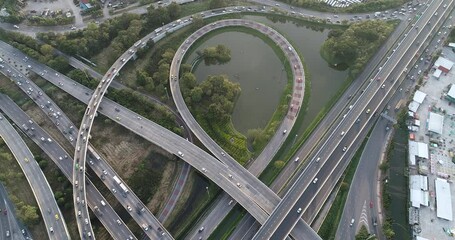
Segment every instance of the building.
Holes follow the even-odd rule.
[[[426,96],[426,94],[418,90],[417,90],[414,95],[413,100],[408,106],[408,109],[413,112],[417,112],[418,108],[423,102]]]
[[[429,159],[428,145],[426,143],[413,141],[409,141],[409,153],[408,151],[409,157],[408,155],[409,160],[409,164],[415,166],[417,158],[425,159]]]
[[[89,0],[80,0],[80,7],[82,10],[86,10],[91,8],[93,7],[89,2]]]
[[[442,73],[443,72],[439,69],[436,69],[433,74],[432,76],[436,78],[437,79],[439,79]]]
[[[428,126],[428,131],[441,135],[443,131],[443,124],[444,118],[442,115],[435,113],[431,112],[429,113]]]
[[[427,176],[419,175],[410,175],[410,195],[411,203],[412,207],[416,208],[420,208],[421,205],[429,207],[429,201],[428,182],[428,178]]]
[[[454,63],[447,59],[442,57],[439,57],[434,64],[433,68],[441,70],[444,73],[448,73],[452,67],[453,67]]]
[[[446,179],[436,178],[435,181],[436,199],[437,217],[440,218],[451,221],[453,220],[453,216],[452,207],[451,197],[450,186]]]
[[[446,96],[445,96],[448,101],[453,102],[455,103],[455,87],[453,83],[451,86],[451,87]]]

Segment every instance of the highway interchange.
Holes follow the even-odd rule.
[[[94,113],[95,115],[96,110],[91,109],[85,116],[87,117],[85,118],[89,118],[87,121],[83,121],[83,122],[81,125],[80,131],[82,132],[85,130],[82,128],[83,124],[89,124],[85,126],[91,126],[91,124],[93,121],[94,117],[93,117],[90,119],[90,115],[95,116]],[[81,174],[75,174],[73,175],[75,179],[81,180],[81,182],[84,182],[85,180],[84,171],[76,171],[75,163],[72,169],[76,172],[75,173],[81,172]],[[107,100],[103,100],[102,104],[100,103],[101,101],[96,104],[96,99],[95,95],[97,95],[95,91],[95,93],[91,95],[95,97],[91,99],[93,100],[89,104],[89,106],[94,107],[99,105],[103,105],[106,101]],[[406,42],[405,43],[404,41],[403,46],[399,47],[397,47],[397,53],[392,55],[392,59],[393,57],[393,56],[399,53],[403,54],[405,50],[401,51],[399,50],[404,48],[403,47],[405,44],[409,44],[413,42],[415,40],[413,39]],[[253,175],[245,174],[247,175],[242,176],[242,178],[246,177],[249,179],[242,179],[243,181],[248,182],[250,182],[249,181],[254,183],[255,179]],[[262,188],[264,192],[257,196],[261,196],[264,194],[270,194],[270,190],[267,189],[269,188],[263,186],[260,184],[259,183],[259,188]],[[257,203],[259,205],[266,206],[266,212],[272,210],[267,207],[270,203],[267,203],[267,201],[261,202],[261,200],[258,200]],[[225,157],[221,152],[222,151],[217,150],[217,151],[211,153],[215,154],[215,156],[221,160]],[[351,118],[352,122],[351,125],[342,129],[350,129],[350,128],[355,125],[353,123],[357,117],[354,115],[352,115]],[[130,117],[130,119],[132,118],[129,116],[122,116],[121,118],[122,120],[120,121],[117,117],[120,118],[119,116],[116,117],[112,119],[117,119],[117,120],[120,124],[121,121],[123,124],[125,118],[126,118]],[[350,132],[346,130],[346,134],[344,136],[345,139],[349,137],[347,136],[354,137]],[[384,74],[388,71],[391,71],[390,67],[388,70],[387,69],[385,65],[382,69],[382,73]],[[186,160],[183,155],[179,154],[179,151],[173,150],[174,154],[179,155],[185,160]],[[81,141],[83,141],[83,137],[79,138],[81,139],[78,138],[77,142],[77,146],[80,146]],[[357,112],[358,115],[362,115],[361,113],[366,109],[360,109],[360,106],[359,109],[360,111]],[[219,169],[221,167],[217,166],[214,166],[212,169],[215,171]],[[282,233],[287,234],[285,235],[289,234],[289,233],[291,229],[289,230],[282,231]],[[83,152],[83,150],[79,151],[76,150],[75,156],[76,154],[76,160],[78,157],[78,152]],[[355,113],[351,113],[357,108],[357,104],[351,112],[350,110],[350,114],[354,114]],[[325,161],[326,163],[325,159],[321,159],[321,164],[324,165]],[[101,93],[99,94],[102,95],[104,91],[102,89],[97,93]],[[231,193],[232,191],[236,192],[233,189],[237,188],[234,185],[234,188],[231,187]],[[85,158],[85,152],[83,157],[79,153],[79,157],[81,158]],[[123,109],[122,108],[121,112],[126,112],[129,110]],[[56,84],[58,86],[63,88],[63,86],[60,86],[60,83],[53,83]],[[375,93],[380,91],[377,87],[375,90]],[[88,213],[88,211],[86,211],[86,214],[88,215],[84,215],[84,217],[87,216],[89,220]],[[384,90],[385,92],[386,90],[390,92],[390,89],[389,87]],[[255,195],[253,190],[253,192],[247,193],[248,194]],[[88,141],[85,142],[86,147],[88,147]],[[227,161],[223,163],[225,164],[229,164],[229,161]],[[361,122],[368,122],[366,118],[365,121],[362,120]],[[188,155],[188,153],[184,151],[184,155]],[[80,232],[82,233],[85,232],[88,230],[84,230]],[[117,66],[119,67],[116,69],[120,70],[121,66]],[[112,74],[113,69],[112,69],[107,73],[111,72]],[[308,183],[307,183],[308,186],[314,186]],[[57,79],[61,80],[61,77],[57,77]],[[224,175],[226,179],[226,176],[229,176],[229,172],[227,175]],[[104,90],[108,89],[107,88],[107,86],[105,86]],[[401,56],[397,56],[398,59],[402,57]],[[382,79],[385,82],[386,77]],[[308,180],[306,182],[314,180],[312,179]],[[82,185],[84,188],[86,184],[82,184]],[[440,13],[441,19],[443,14],[441,14]],[[377,107],[378,109],[380,104],[378,104]],[[215,160],[207,160],[210,161],[217,161]],[[195,163],[191,164],[194,166],[195,164],[198,165]],[[253,186],[251,185],[243,185],[246,186]],[[242,205],[246,203],[242,202],[241,202]],[[107,81],[109,82],[113,79],[111,79]],[[260,218],[260,216],[258,215],[256,217]],[[318,180],[321,181],[322,177]],[[125,55],[126,58],[129,55]],[[122,58],[119,58],[120,62]],[[179,58],[176,58],[173,60],[177,59],[181,59]],[[109,77],[105,77],[106,80]],[[64,85],[68,84],[66,83],[62,84]],[[142,125],[145,127],[146,125],[147,124]],[[280,133],[282,132],[278,131],[276,132]],[[336,135],[338,135],[338,133],[333,134]],[[330,149],[335,149],[335,147],[334,147]],[[75,204],[76,202],[76,196],[75,198]],[[371,116],[374,114],[372,114],[368,115]],[[289,210],[292,208],[293,209],[295,208],[291,207]],[[429,32],[429,30],[427,34],[428,36]],[[81,161],[81,166],[83,165]],[[257,211],[256,214],[258,214],[259,213]],[[78,136],[81,136],[79,133]],[[246,194],[244,193],[239,193],[242,194]],[[84,224],[87,225],[91,225],[89,224]],[[433,15],[430,15],[429,16],[430,17]],[[185,149],[187,148],[183,148],[181,149]],[[208,159],[212,159],[214,158],[210,158]],[[207,172],[203,172],[203,174],[205,173]],[[74,180],[72,181],[76,181],[78,180]],[[401,72],[402,70],[398,71]],[[369,96],[372,97],[373,95]],[[193,156],[196,157],[197,155]],[[429,15],[425,15],[426,16],[428,16]],[[422,18],[424,18],[423,15]],[[421,32],[419,31],[418,31],[419,33]],[[412,57],[411,58],[408,59],[412,59]],[[391,60],[392,62],[394,61],[392,60]],[[35,68],[35,67],[36,66],[32,67]],[[50,74],[51,76],[53,75],[51,74]],[[139,127],[142,128],[142,127],[143,126]],[[88,135],[89,134],[85,135],[88,136]],[[338,141],[340,141],[339,138]],[[81,224],[80,224],[81,226],[83,225]],[[430,5],[433,6],[435,5]],[[425,26],[424,24],[423,27]],[[413,57],[413,54],[411,54],[412,55]],[[387,94],[382,94],[385,95]],[[360,103],[359,104],[361,107]],[[104,111],[104,106],[103,109]],[[134,117],[133,120],[134,122]],[[339,145],[342,146],[344,145]],[[330,152],[329,155],[331,154]],[[203,168],[198,168],[201,169]],[[209,169],[211,168],[206,168]],[[225,174],[227,173],[226,171]],[[84,189],[83,192],[85,191]],[[255,192],[258,193],[260,192]],[[424,38],[423,36],[422,38]],[[387,90],[388,88],[389,90]],[[87,101],[86,99],[85,101]],[[368,103],[367,101],[366,103]],[[131,115],[130,113],[129,115]],[[370,118],[372,117],[368,117]],[[347,122],[346,120],[345,122]],[[342,155],[344,155],[343,153]],[[188,161],[190,161],[189,159]],[[215,165],[217,165],[216,163]],[[235,170],[237,170],[236,168]],[[82,176],[82,180],[81,178]],[[226,180],[225,178],[224,180]],[[227,187],[226,189],[228,189]],[[238,192],[237,194],[239,194]],[[276,195],[275,197],[277,197]],[[246,208],[248,208],[247,206]],[[294,212],[293,210],[292,212]],[[288,225],[287,223],[286,225]],[[35,69],[34,70],[35,72]],[[91,90],[90,91],[91,93]],[[90,96],[90,93],[89,94]],[[174,97],[174,94],[173,95]],[[101,99],[101,96],[100,97]],[[379,99],[378,100],[379,102]],[[371,102],[370,103],[371,105]],[[374,110],[373,111],[374,113]],[[114,114],[115,116],[115,113]],[[183,154],[183,151],[182,152]],[[220,155],[222,156],[219,156]],[[84,165],[85,167],[85,164]],[[234,166],[235,168],[235,165]],[[273,206],[273,203],[272,204]],[[76,207],[76,204],[75,205]],[[77,215],[77,212],[76,213]]]

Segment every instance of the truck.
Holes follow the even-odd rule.
[[[119,184],[119,185],[124,192],[124,193],[128,193],[129,192],[125,185],[122,183]]]
[[[113,179],[116,183],[120,185],[121,184],[122,184],[120,180],[117,176],[115,176],[114,174]]]
[[[156,31],[153,32],[158,33],[162,31],[162,27],[160,27],[154,30]]]
[[[374,15],[376,17],[380,17],[381,13],[382,12],[375,12]]]
[[[134,45],[134,47],[138,47],[142,42],[142,40],[137,41]]]

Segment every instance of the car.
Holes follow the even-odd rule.
[[[15,25],[12,26],[16,29],[19,29],[19,26]]]
[[[28,158],[24,158],[25,163],[26,162],[29,162],[29,159]]]
[[[283,134],[286,134],[287,132],[286,128],[283,132]]]
[[[10,233],[8,229],[6,232],[6,237],[10,237]]]
[[[366,110],[366,114],[368,114],[372,111],[369,109],[368,109]]]
[[[370,201],[369,206],[370,204],[370,208],[373,208],[373,201]]]
[[[300,214],[302,210],[302,208],[298,208],[297,211],[298,214]]]
[[[57,214],[55,214],[55,219],[58,220],[59,220],[59,215]]]
[[[294,161],[294,162],[298,162],[299,161],[299,157],[296,157]]]
[[[207,172],[207,169],[206,168],[202,168],[203,173],[204,172]]]
[[[347,146],[344,146],[342,150],[344,152],[346,152],[347,148]]]
[[[350,227],[352,227],[355,222],[355,220],[356,219],[352,218],[350,223]]]
[[[118,218],[116,221],[118,225],[122,225],[122,223]]]
[[[88,224],[88,219],[86,217],[84,221],[87,226]]]
[[[132,210],[131,206],[127,205],[127,208],[130,213]]]
[[[316,184],[318,180],[318,178],[314,178],[313,183]]]
[[[112,192],[115,193],[118,191],[114,188],[112,188]]]
[[[316,160],[316,163],[320,161],[321,158],[319,156]]]
[[[341,133],[341,135],[342,137],[345,133],[343,130]]]
[[[81,217],[81,211],[78,211],[78,217]]]
[[[377,217],[374,217],[373,220],[373,226],[377,226]]]
[[[178,155],[182,157],[185,155],[180,151],[178,151]]]
[[[52,234],[54,231],[52,225],[49,229],[49,230]]]
[[[384,83],[381,87],[381,89],[384,89],[385,88],[385,84]]]

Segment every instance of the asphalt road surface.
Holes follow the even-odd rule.
[[[317,192],[318,179],[327,179],[333,172],[333,168],[327,172],[319,171],[317,164],[326,164],[326,159],[329,155],[333,160],[330,162],[335,162],[335,159],[342,159],[346,150],[341,151],[341,149],[350,147],[350,142],[357,137],[359,130],[351,130],[357,119],[365,111],[369,117],[366,120],[370,120],[373,114],[369,114],[370,110],[366,110],[369,106],[375,113],[384,98],[390,91],[390,85],[386,88],[384,79],[388,78],[393,69],[398,69],[399,72],[407,66],[413,57],[417,47],[413,45],[414,41],[425,40],[429,32],[426,30],[422,31],[431,17],[438,7],[442,7],[442,3],[438,1],[438,4],[431,4],[428,10],[422,15],[416,25],[418,27],[415,31],[411,31],[407,36],[399,45],[384,66],[380,67],[379,75],[376,76],[362,95],[354,104],[354,108],[347,113],[340,124],[336,128],[331,137],[332,141],[326,142],[323,150],[321,149],[318,154],[321,158],[321,163],[317,162],[315,158],[312,159],[313,167],[306,168],[316,173],[309,175],[314,177],[311,185],[307,173],[305,177],[301,175],[298,180],[285,197],[289,200],[280,202],[279,207],[274,212],[268,222],[256,235],[256,239],[270,238],[275,239],[281,239],[289,233],[295,223],[300,216],[294,212],[298,208],[295,206],[302,206],[309,201],[300,201],[302,193],[307,190],[309,194],[315,195]],[[410,61],[401,61],[402,56]],[[365,120],[360,119],[360,126]],[[293,208],[294,214],[289,214]],[[320,154],[321,150],[327,153]],[[407,51],[412,46],[412,51]],[[405,53],[411,55],[409,58]],[[279,233],[275,234],[277,228]],[[283,221],[284,224],[280,225]]]
[[[50,239],[70,239],[68,231],[64,220],[56,201],[52,190],[38,164],[35,160],[33,155],[23,140],[10,123],[1,115],[3,119],[0,122],[0,134],[5,142],[8,146],[16,159],[29,183],[38,205],[45,224],[46,226],[48,235]],[[31,127],[34,126],[33,121],[30,125],[31,119],[23,124],[25,124]],[[18,125],[23,129],[22,125]]]
[[[94,186],[89,179],[86,180],[88,197],[87,202],[81,202],[81,204],[88,204],[114,239],[127,239],[133,235],[120,218],[108,203],[107,201]],[[72,162],[73,160],[63,148],[47,133],[43,129],[36,124],[33,136],[29,133],[28,135],[55,163],[66,177],[71,181],[72,167]],[[30,117],[6,95],[0,94],[0,109],[8,115],[11,120],[15,122],[16,125],[30,119]],[[100,201],[106,202],[106,206],[100,209],[99,211],[95,210],[95,206],[99,206]],[[41,137],[52,139],[52,143],[40,139]],[[115,220],[119,220],[121,224],[120,224]]]

